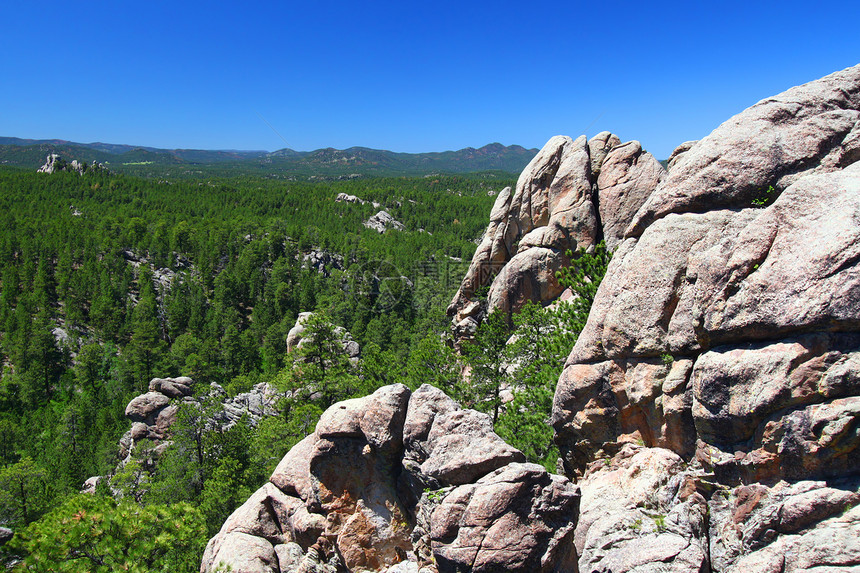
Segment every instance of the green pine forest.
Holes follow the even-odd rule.
[[[590,256],[580,252],[559,278],[580,296],[554,312],[531,305],[511,321],[493,313],[458,354],[450,346],[445,309],[457,289],[488,220],[496,192],[515,183],[516,174],[497,172],[449,175],[284,180],[246,173],[199,178],[143,177],[105,172],[40,174],[20,168],[0,167],[0,524],[16,534],[0,551],[0,562],[18,571],[197,571],[205,543],[238,505],[263,484],[281,457],[313,428],[318,417],[330,404],[398,381],[414,389],[426,382],[442,388],[465,405],[490,413],[499,433],[533,460],[554,470],[556,457],[548,418],[555,381],[583,323],[610,256],[600,247]],[[153,469],[143,457],[131,461],[93,494],[78,493],[87,477],[113,474],[118,465],[118,442],[131,425],[123,413],[130,399],[146,391],[150,378],[188,376],[195,381],[196,406],[181,405],[171,442]],[[217,382],[230,396],[245,392],[265,381],[282,393],[276,414],[255,425],[244,419],[226,431],[205,422],[217,413],[219,402],[211,398],[210,385]],[[309,343],[288,354],[285,337],[303,311],[316,313],[307,326]],[[344,327],[362,349],[357,363],[339,354],[335,326]],[[405,227],[379,233],[362,223],[383,208]],[[338,193],[353,194],[367,203],[336,202]],[[460,375],[466,365],[472,373],[467,385]]]

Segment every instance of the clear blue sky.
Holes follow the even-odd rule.
[[[362,146],[412,152],[478,147],[492,141],[540,148],[551,135],[615,131],[623,140],[636,139],[662,159],[681,141],[701,138],[726,119],[762,98],[860,62],[860,2],[711,2],[707,3],[589,2],[237,2],[160,1],[16,2],[3,2],[0,49],[0,135],[133,144],[168,148],[261,149]]]

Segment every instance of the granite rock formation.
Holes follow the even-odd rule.
[[[527,300],[545,302],[559,295],[553,272],[568,249],[587,248],[603,238],[615,252],[584,329],[570,355],[556,390],[552,416],[565,477],[549,474],[496,436],[486,416],[461,408],[440,391],[425,385],[413,393],[401,386],[388,386],[367,397],[337,404],[326,411],[313,432],[286,455],[268,482],[234,513],[208,545],[200,571],[213,572],[222,562],[236,571],[278,573],[366,571],[393,573],[499,572],[506,571],[608,573],[849,573],[860,565],[860,241],[860,65],[764,100],[729,120],[704,139],[680,145],[672,155],[668,174],[635,142],[624,144],[607,132],[590,140],[554,137],[526,169],[514,189],[499,192],[487,230],[450,310],[458,333],[468,335],[487,310],[473,295],[489,285],[488,307],[514,312]]]
[[[202,400],[193,396],[194,381],[188,377],[155,378],[150,381],[147,392],[132,399],[125,409],[125,415],[131,422],[131,428],[121,438],[118,445],[119,463],[114,473],[118,472],[136,456],[143,462],[145,470],[152,471],[160,455],[170,444],[171,426],[175,423],[180,403],[197,404]],[[218,383],[212,383],[209,388],[208,396],[218,404],[207,423],[224,430],[228,429],[245,417],[250,425],[256,426],[264,417],[277,415],[274,405],[278,398],[277,390],[265,383],[256,384],[250,391],[231,397]],[[104,479],[110,480],[112,476],[93,476],[84,483],[82,492],[93,493],[99,482]]]
[[[363,225],[380,233],[384,233],[387,229],[392,229],[400,231],[404,230],[404,225],[387,212],[387,211],[382,210],[377,213],[366,220]]]
[[[588,249],[604,239],[611,251],[616,248],[622,234],[634,215],[665,175],[664,167],[635,141],[622,144],[617,136],[604,131],[588,141],[584,135],[575,140],[562,136],[553,137],[523,171],[514,190],[507,188],[499,193],[491,213],[490,221],[461,286],[448,308],[456,338],[468,337],[486,313],[499,309],[509,314],[517,311],[527,302],[548,303],[559,296],[562,290],[555,277],[556,271],[570,262],[566,254],[568,250]],[[490,286],[486,308],[475,300],[475,293],[484,286]]]
[[[553,421],[566,475],[577,478],[584,494],[576,537],[581,571],[854,571],[860,562],[860,489],[860,238],[860,65],[764,100],[726,122],[704,139],[679,146],[670,161],[670,171],[631,220],[600,286],[585,327],[569,357],[555,394]]]
[[[80,162],[76,160],[68,162],[58,154],[52,153],[47,156],[45,164],[40,167],[36,172],[50,174],[61,171],[76,172],[80,175],[88,172],[92,173],[97,172],[107,172],[107,169],[104,164],[94,161],[89,165],[84,162]]]
[[[495,435],[487,415],[463,409],[439,390],[425,384],[413,393],[401,385],[383,387],[368,397],[336,403],[323,414],[314,433],[295,446],[282,460],[268,482],[231,515],[207,546],[200,572],[207,573],[223,565],[235,571],[277,573],[354,571],[383,571],[391,573],[501,572],[550,572],[577,571],[573,538],[580,493],[566,478],[548,473],[542,466],[525,463],[524,456]]]

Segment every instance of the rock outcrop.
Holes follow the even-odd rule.
[[[339,193],[336,197],[335,202],[344,202],[364,205],[370,203],[374,208],[378,208],[381,204],[375,201],[371,202],[362,199],[356,196],[345,193]]]
[[[581,511],[575,535],[575,545],[580,558],[579,567],[582,572],[611,571],[615,573],[646,571],[745,573],[749,572],[854,571],[860,558],[860,479],[782,481],[772,484],[727,485],[715,480],[713,474],[691,466],[671,450],[626,444],[615,457],[593,461],[579,484],[582,492]]]
[[[343,256],[320,248],[315,248],[301,254],[302,265],[315,270],[326,277],[330,276],[332,270],[344,270],[344,263]]]
[[[52,153],[47,156],[45,164],[38,169],[37,172],[50,174],[61,171],[76,172],[81,176],[85,173],[106,172],[107,170],[104,164],[99,163],[94,160],[91,165],[75,160],[68,162],[58,154]]]
[[[679,146],[670,160],[670,171],[631,219],[594,301],[588,321],[568,359],[555,394],[553,421],[566,475],[577,478],[583,492],[582,513],[576,535],[581,571],[854,571],[860,562],[860,491],[860,246],[860,65],[762,101],[723,124],[706,138]]]
[[[377,213],[364,222],[364,226],[374,230],[381,234],[382,233],[389,229],[394,229],[400,231],[404,230],[404,225],[396,219],[386,211],[382,210]]]
[[[306,340],[306,324],[315,314],[311,312],[300,312],[294,325],[288,333],[286,341],[287,345],[287,351],[290,352],[295,349],[301,347]],[[360,345],[354,341],[351,334],[347,330],[340,326],[333,326],[333,332],[338,338],[343,349],[343,353],[351,362],[355,363],[358,359],[360,355]]]
[[[587,141],[584,135],[575,140],[562,136],[553,137],[529,164],[519,178],[515,190],[507,188],[498,194],[490,217],[490,221],[461,286],[448,308],[457,338],[467,337],[476,327],[485,313],[499,309],[509,314],[518,310],[527,302],[547,303],[559,296],[562,290],[555,277],[555,272],[570,262],[566,255],[567,250],[587,249],[604,239],[611,251],[616,248],[622,234],[634,215],[665,175],[664,167],[635,141],[622,144],[617,136],[604,132]],[[487,309],[473,300],[476,291],[489,284]]]
[[[548,473],[542,466],[525,463],[523,454],[505,443],[494,433],[488,416],[461,407],[439,390],[425,384],[413,393],[401,385],[383,387],[368,397],[336,403],[323,414],[314,433],[295,446],[281,461],[270,480],[229,517],[218,534],[208,543],[200,571],[207,573],[223,564],[241,572],[380,571],[391,573],[501,572],[550,572],[577,571],[573,538],[580,493],[566,478]]]
[[[118,444],[118,457],[120,461],[114,473],[119,471],[137,455],[146,471],[152,471],[161,453],[170,445],[171,427],[176,421],[180,403],[199,404],[202,399],[193,397],[193,380],[188,377],[155,378],[150,381],[147,392],[132,399],[125,409],[125,415],[132,423],[130,430],[123,435]],[[278,415],[274,407],[279,395],[274,388],[265,383],[256,384],[251,391],[230,397],[220,385],[212,383],[209,388],[209,396],[219,407],[211,411],[207,423],[224,430],[228,429],[244,418],[255,427],[264,417]],[[93,476],[84,483],[82,492],[93,493],[101,480],[106,479],[110,480],[112,476]]]
[[[860,245],[860,65],[764,100],[728,121],[703,140],[679,145],[669,160],[668,175],[636,141],[624,144],[607,132],[590,140],[554,137],[522,174],[515,189],[499,192],[487,230],[449,311],[460,334],[472,332],[487,309],[473,296],[480,287],[489,286],[488,307],[514,312],[528,300],[545,302],[561,294],[553,276],[567,249],[587,248],[604,238],[615,254],[556,389],[552,417],[565,477],[550,474],[498,438],[486,416],[460,407],[440,391],[424,385],[412,394],[404,386],[388,386],[367,397],[338,403],[324,413],[314,432],[287,453],[267,483],[231,516],[208,545],[200,571],[213,571],[222,563],[236,571],[436,573],[510,571],[608,573],[846,573],[860,568]],[[135,409],[146,420],[157,398],[146,398]]]

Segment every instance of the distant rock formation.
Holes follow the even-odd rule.
[[[331,275],[331,270],[344,270],[344,263],[343,256],[320,248],[314,248],[301,254],[302,265],[315,270],[319,273],[327,277]]]
[[[132,399],[125,409],[125,416],[132,422],[131,429],[124,434],[120,440],[118,450],[119,463],[116,469],[118,471],[131,461],[135,452],[144,454],[143,461],[148,472],[154,468],[159,456],[170,444],[170,430],[175,421],[180,403],[199,403],[198,399],[193,397],[193,380],[188,377],[155,378],[150,381],[147,392]],[[229,429],[245,416],[251,426],[256,426],[263,417],[278,415],[275,406],[278,396],[276,390],[265,383],[258,384],[249,392],[230,397],[220,385],[211,383],[208,394],[220,404],[219,409],[208,422],[223,430]],[[100,481],[111,476],[93,476],[85,482],[82,491],[93,492]]]
[[[383,210],[370,217],[368,220],[363,223],[365,227],[375,230],[379,233],[383,233],[390,228],[401,231],[404,230],[404,225],[392,217],[388,212]]]
[[[311,312],[303,312],[299,314],[294,325],[288,333],[286,341],[287,345],[287,351],[290,352],[295,349],[301,347],[305,339],[306,323],[315,314]],[[344,354],[353,362],[357,361],[361,352],[359,344],[353,340],[352,336],[347,330],[340,326],[334,326],[334,332],[340,339],[343,349]]]
[[[581,571],[674,571],[854,571],[860,558],[860,314],[860,65],[765,99],[724,123],[703,140],[683,144],[670,159],[670,171],[631,219],[596,296],[588,321],[569,357],[555,394],[553,421],[566,475],[578,478],[583,493],[582,512],[576,535]]]
[[[373,205],[374,208],[378,208],[381,204],[377,202],[369,202],[360,198],[356,196],[341,192],[336,197],[335,202],[343,202],[360,204],[364,205],[369,203]]]
[[[37,172],[50,174],[62,171],[73,171],[82,175],[85,173],[106,172],[108,171],[104,164],[99,163],[94,160],[91,165],[75,160],[68,162],[58,154],[53,153],[48,155],[46,159],[46,163],[37,170]]]
[[[313,433],[293,448],[281,461],[269,481],[227,519],[219,533],[208,542],[200,572],[213,572],[220,566],[232,567],[232,571],[277,573],[361,571],[383,571],[387,573],[521,572],[538,573],[577,571],[573,534],[578,512],[579,490],[564,477],[549,474],[542,466],[525,463],[523,454],[498,438],[487,415],[462,408],[440,391],[426,384],[413,393],[403,385],[382,387],[372,395],[335,404],[324,413]]]
[[[515,192],[508,187],[499,193],[491,213],[490,222],[459,289],[448,308],[456,338],[468,337],[475,329],[485,313],[499,309],[509,314],[517,311],[527,302],[548,303],[563,292],[555,277],[555,272],[570,262],[566,255],[567,250],[588,249],[603,239],[611,251],[619,245],[621,236],[635,213],[665,176],[665,171],[658,161],[635,141],[622,144],[618,136],[603,131],[589,141],[583,135],[575,140],[562,136],[553,137],[530,163],[519,177]],[[477,303],[474,296],[479,289],[488,285],[489,289],[487,308]]]
[[[14,535],[13,531],[11,529],[4,527],[0,527],[0,546],[4,545],[11,540]]]

